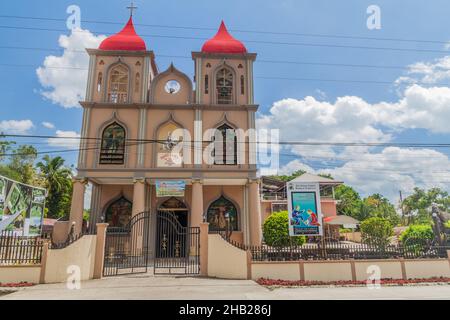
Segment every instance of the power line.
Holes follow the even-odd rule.
[[[403,42],[426,43],[446,44],[449,42],[444,40],[440,40],[393,38],[372,37],[349,35],[325,34],[289,32],[252,30],[238,29],[228,29],[232,32],[279,35],[312,37],[325,38],[335,38],[344,39],[365,40],[386,41]],[[136,26],[159,28],[178,29],[195,30],[216,31],[218,28],[208,27],[180,26],[171,25],[149,24],[135,23]],[[0,15],[0,18],[25,19],[31,20],[54,21],[64,22],[68,19],[59,18],[39,17],[8,15]],[[93,20],[81,20],[85,23],[117,25],[123,25],[123,23],[117,22]]]
[[[250,40],[246,39],[242,42],[251,43],[273,45],[305,46],[309,47],[330,48],[356,49],[369,50],[393,51],[400,52],[410,52],[433,53],[442,53],[448,54],[448,51],[442,50],[425,49],[403,48],[384,47],[366,46],[343,45],[335,44],[323,44],[302,42],[272,41]],[[140,36],[144,38],[167,38],[171,39],[194,40],[198,40],[205,41],[209,39],[204,37],[180,36],[153,34],[141,34]],[[68,31],[67,29],[39,28],[35,27],[24,27],[14,26],[0,25],[0,29],[32,30],[33,31],[51,31],[64,33]],[[112,35],[112,33],[89,30],[89,32],[98,33],[96,34]],[[84,32],[80,30],[74,30],[70,32]]]
[[[417,143],[411,142],[389,143],[379,142],[339,142],[319,141],[315,142],[307,141],[280,141],[276,142],[266,141],[268,142],[258,141],[253,142],[247,141],[239,141],[236,143],[253,144],[282,145],[297,145],[312,146],[344,146],[359,147],[363,146],[374,147],[392,147],[421,148],[427,147],[434,148],[450,148],[450,143]],[[14,134],[0,133],[0,138],[4,137],[15,138],[29,138],[52,139],[90,140],[102,140],[102,138],[96,137],[80,137],[74,136],[68,137],[45,135],[36,135]],[[151,143],[163,143],[167,142],[166,140],[148,139],[131,139],[129,138],[124,141]],[[191,140],[185,142],[198,143],[210,143],[215,142],[210,140]]]

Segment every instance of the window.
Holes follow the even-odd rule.
[[[214,201],[209,207],[207,211],[207,221],[209,224],[209,231],[220,231],[229,230],[238,231],[238,218],[236,206],[229,200],[222,195],[218,200]]]
[[[123,228],[128,226],[132,213],[132,203],[122,196],[121,198],[115,201],[109,205],[105,213],[105,222],[109,224],[108,228],[109,227],[119,227]]]
[[[240,78],[240,85],[241,91],[241,95],[244,95],[245,91],[245,80],[243,74]]]
[[[226,124],[224,124],[217,128],[214,138],[214,149],[213,153],[214,159],[214,164],[221,165],[237,165],[237,137],[234,129]]]
[[[137,93],[139,92],[140,82],[140,73],[136,73],[135,80],[135,92]]]
[[[110,72],[109,81],[108,102],[117,103],[126,103],[128,100],[128,85],[129,81],[128,76],[128,69],[123,65],[118,65],[113,68]]]
[[[105,128],[103,132],[102,137],[100,157],[100,164],[124,164],[125,146],[125,131],[123,127],[116,122],[114,122]]]
[[[102,71],[101,73],[100,71],[98,75],[97,86],[97,91],[100,92],[101,90],[102,83],[103,77]]]
[[[216,78],[216,82],[217,104],[233,104],[233,75],[231,71],[227,68],[223,68],[217,72]]]
[[[209,92],[209,76],[207,75],[205,75],[205,94],[208,94]]]

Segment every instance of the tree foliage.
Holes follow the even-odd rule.
[[[437,204],[440,209],[444,212],[450,212],[450,197],[448,192],[444,191],[439,188],[434,188],[427,190],[415,188],[413,193],[404,199],[401,205],[405,214],[407,218],[407,224],[430,224],[432,220],[431,215],[431,207],[433,203]]]
[[[362,242],[370,244],[375,244],[381,246],[385,246],[389,243],[389,239],[394,233],[392,224],[387,219],[378,217],[372,217],[365,220],[361,223],[361,228]]]
[[[286,246],[290,244],[302,245],[306,241],[305,237],[301,236],[297,237],[289,237],[289,220],[287,211],[275,212],[266,219],[263,224],[263,234],[264,240],[267,245],[274,246]]]
[[[45,186],[48,191],[48,195],[46,203],[46,207],[48,208],[48,216],[54,218],[60,218],[69,213],[72,193],[72,181],[71,183],[72,173],[70,169],[64,166],[65,160],[59,156],[52,158],[46,154],[42,160],[36,164],[41,176],[45,182]]]
[[[401,234],[400,239],[401,242],[406,245],[423,244],[429,243],[433,240],[435,236],[431,226],[432,225],[427,224],[423,225],[411,225]]]

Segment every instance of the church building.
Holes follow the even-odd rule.
[[[233,240],[246,244],[259,245],[261,241],[260,191],[254,152],[245,147],[242,155],[237,152],[236,130],[255,129],[255,114],[258,109],[253,96],[253,65],[257,54],[248,52],[244,44],[234,38],[222,22],[216,35],[204,43],[200,51],[192,52],[194,75],[193,79],[173,65],[158,66],[153,52],[145,41],[136,33],[132,16],[120,32],[105,39],[98,48],[87,48],[90,59],[85,100],[80,103],[83,109],[80,150],[76,176],[73,183],[73,197],[70,215],[70,220],[75,223],[75,232],[80,233],[83,227],[84,198],[87,184],[92,184],[92,193],[89,222],[90,228],[101,222],[108,223],[110,227],[123,227],[137,214],[148,211],[151,216],[150,239],[156,240],[156,215],[162,211],[174,212],[179,223],[184,227],[197,227],[203,222],[209,222],[209,231],[219,231],[231,227]],[[204,154],[210,129],[214,129],[225,139],[223,148],[213,144],[214,162],[205,161]],[[171,182],[182,182],[185,191],[179,196],[162,196],[157,189]],[[174,144],[181,141],[182,147],[178,160],[171,155]],[[181,135],[174,135],[175,132],[185,132]]]

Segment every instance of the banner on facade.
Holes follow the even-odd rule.
[[[321,209],[320,202],[320,191],[318,183],[305,183],[287,182],[288,200],[289,224],[289,234],[292,236],[320,236],[323,234]]]
[[[156,196],[159,197],[184,197],[185,189],[185,185],[186,185],[184,180],[157,180],[156,183]]]
[[[10,231],[19,236],[37,236],[41,234],[44,213],[46,190],[42,188],[38,188],[20,183],[2,176],[0,176],[0,232],[5,231]]]

